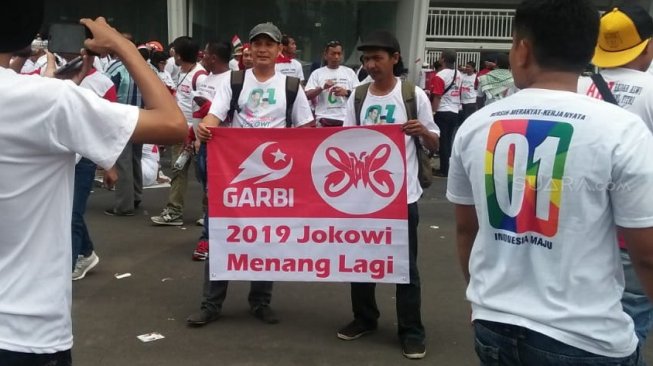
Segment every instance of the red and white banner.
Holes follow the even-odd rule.
[[[208,190],[209,200],[210,280],[246,280],[409,283],[405,137],[399,126],[349,128],[296,128],[262,129],[216,128],[208,145]]]

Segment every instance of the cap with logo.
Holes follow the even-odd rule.
[[[257,25],[250,31],[249,38],[250,42],[255,38],[260,35],[266,35],[270,37],[274,41],[278,43],[282,43],[281,42],[282,35],[278,27],[273,24],[274,23],[262,23]]]
[[[361,44],[357,48],[359,51],[363,51],[367,49],[375,49],[377,48],[386,49],[393,52],[402,52],[398,41],[395,36],[391,33],[386,31],[381,30],[377,30],[372,32],[362,39]]]
[[[636,59],[648,45],[653,35],[653,19],[646,10],[636,5],[624,5],[604,14],[601,18],[599,36],[592,63],[599,67],[607,68],[623,66]]]

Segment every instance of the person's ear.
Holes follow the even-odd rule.
[[[400,54],[397,52],[396,52],[392,54],[392,60],[394,65],[398,64],[400,58]]]
[[[511,68],[517,68],[515,67],[523,68],[527,67],[531,62],[533,58],[533,50],[532,45],[529,40],[525,39],[519,39],[514,41],[512,52],[513,52],[513,57],[510,58]]]

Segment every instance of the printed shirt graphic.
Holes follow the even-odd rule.
[[[407,120],[407,116],[401,92],[401,81],[397,77],[397,82],[395,87],[392,92],[384,96],[376,96],[368,92],[361,110],[360,122],[362,126],[382,124],[404,124]],[[406,136],[406,154],[408,203],[413,203],[417,201],[423,192],[417,178],[418,166],[415,145],[411,137]],[[440,131],[433,121],[433,115],[430,102],[424,91],[417,87],[415,88],[417,107],[417,119],[430,131],[439,135]],[[356,119],[354,109],[354,98],[352,97],[348,102],[344,126],[356,126]]]
[[[286,99],[285,92],[286,76],[278,73],[273,77],[263,83],[256,80],[251,69],[246,71],[243,87],[238,102],[241,111],[234,113],[233,127],[267,128],[272,127],[285,127],[286,113]],[[215,94],[209,113],[224,121],[228,112],[232,94],[230,82],[230,76],[223,79]],[[293,124],[298,127],[314,120],[304,90],[300,86],[292,111]]]
[[[636,114],[642,118],[646,124],[648,129],[653,133],[653,75],[649,73],[625,68],[616,68],[614,69],[603,69],[601,73],[620,106],[625,109]],[[598,99],[603,99],[590,77],[580,77],[578,84],[578,93]]]
[[[344,88],[353,92],[354,88],[359,84],[358,80],[353,70],[347,67],[341,66],[337,69],[331,69],[325,66],[314,71],[309,78],[306,86],[306,90],[311,90],[319,87],[323,87],[328,80],[333,80],[336,86]],[[348,98],[335,96],[330,90],[324,90],[318,97],[315,113],[317,119],[324,118],[329,118],[339,120],[344,120],[346,107],[346,102]]]
[[[298,78],[302,81],[306,80],[305,79],[302,64],[298,61],[296,59],[292,59],[291,62],[280,62],[275,64],[275,69],[277,72],[287,76],[290,76]]]
[[[461,94],[461,75],[463,74],[452,69],[444,69],[439,72],[436,75],[433,79],[433,83],[431,92],[435,95],[440,96],[441,100],[437,112],[451,112],[458,113],[461,105],[460,92]],[[444,91],[452,84],[452,80],[453,84],[446,93]],[[453,82],[454,75],[456,75],[456,78]]]
[[[624,227],[653,227],[653,186],[641,183],[653,180],[653,166],[647,161],[653,154],[653,138],[639,117],[618,107],[570,92],[527,89],[484,108],[461,125],[454,141],[446,196],[452,203],[475,206],[479,225],[469,264],[471,279],[466,293],[473,306],[473,318],[521,325],[586,351],[610,357],[624,357],[633,353],[637,346],[632,321],[622,310],[620,300],[624,284],[616,240],[615,224]]]
[[[475,104],[477,101],[477,94],[475,86],[476,80],[476,74],[468,75],[463,73],[461,79],[461,104]]]

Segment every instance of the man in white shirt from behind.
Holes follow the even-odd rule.
[[[476,350],[482,364],[531,365],[575,365],[602,364],[638,365],[641,359],[632,319],[623,311],[620,301],[625,284],[617,243],[617,225],[622,230],[635,267],[649,296],[653,295],[653,184],[653,163],[653,137],[639,117],[616,106],[576,93],[578,77],[592,58],[599,30],[597,10],[590,0],[527,0],[517,7],[510,61],[515,84],[521,91],[481,109],[461,126],[455,138],[446,197],[456,205],[458,257],[468,284],[466,295],[472,306]]]
[[[2,110],[0,117],[0,171],[10,179],[3,179],[0,203],[0,274],[1,281],[0,298],[0,364],[4,366],[68,366],[72,364],[70,351],[73,343],[71,315],[71,223],[74,167],[77,153],[90,159],[106,169],[112,166],[129,140],[141,142],[168,143],[182,140],[186,132],[183,116],[170,95],[131,43],[106,24],[103,18],[82,21],[94,35],[93,39],[85,42],[86,47],[98,53],[114,52],[122,58],[142,92],[149,110],[107,102],[90,91],[59,80],[20,75],[8,69],[12,53],[28,46],[41,23],[43,12],[43,0],[20,4],[8,3],[0,14],[0,102]],[[81,73],[87,73],[92,64],[92,58],[86,57]]]
[[[352,69],[341,65],[343,54],[343,48],[340,42],[332,41],[327,44],[325,48],[324,55],[327,65],[314,71],[309,78],[306,88],[307,99],[312,100],[317,97],[316,109],[315,110],[316,121],[318,126],[337,126],[342,125],[345,115],[347,101],[353,90],[359,83],[355,73]]]

